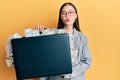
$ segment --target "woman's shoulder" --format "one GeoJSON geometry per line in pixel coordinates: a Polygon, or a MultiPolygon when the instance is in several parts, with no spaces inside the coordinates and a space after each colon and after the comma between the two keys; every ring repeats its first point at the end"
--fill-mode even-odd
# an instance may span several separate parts
{"type": "Polygon", "coordinates": [[[85,44],[88,42],[87,36],[83,33],[78,31],[77,30],[77,35],[82,43],[85,44]]]}
{"type": "Polygon", "coordinates": [[[77,36],[78,36],[83,39],[86,39],[87,37],[85,34],[79,31],[75,30],[76,37],[77,36]]]}

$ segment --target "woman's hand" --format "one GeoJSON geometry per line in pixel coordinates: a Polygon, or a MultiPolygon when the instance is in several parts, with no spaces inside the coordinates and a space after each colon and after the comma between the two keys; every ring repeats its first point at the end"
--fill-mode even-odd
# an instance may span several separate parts
{"type": "Polygon", "coordinates": [[[35,29],[41,32],[46,28],[42,25],[38,25],[35,29]]]}
{"type": "Polygon", "coordinates": [[[65,76],[65,74],[60,74],[60,77],[64,78],[65,76]]]}

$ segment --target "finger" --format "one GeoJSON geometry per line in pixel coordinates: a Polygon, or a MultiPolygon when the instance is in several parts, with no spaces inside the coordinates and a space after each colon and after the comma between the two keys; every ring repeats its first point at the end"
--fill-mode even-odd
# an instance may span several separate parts
{"type": "Polygon", "coordinates": [[[43,31],[44,30],[44,26],[42,25],[40,25],[39,28],[40,31],[43,31]]]}
{"type": "Polygon", "coordinates": [[[37,25],[36,30],[40,31],[41,33],[44,29],[44,26],[42,25],[37,25]]]}
{"type": "Polygon", "coordinates": [[[40,29],[44,29],[44,26],[42,25],[39,26],[40,29]]]}
{"type": "Polygon", "coordinates": [[[41,31],[40,30],[40,25],[38,25],[37,28],[37,30],[41,31]]]}
{"type": "Polygon", "coordinates": [[[35,28],[35,30],[38,30],[39,25],[38,24],[35,28]]]}

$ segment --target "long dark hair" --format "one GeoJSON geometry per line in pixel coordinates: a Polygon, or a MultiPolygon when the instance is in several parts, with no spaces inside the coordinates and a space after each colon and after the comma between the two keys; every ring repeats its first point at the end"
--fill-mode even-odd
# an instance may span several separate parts
{"type": "Polygon", "coordinates": [[[61,12],[64,6],[68,5],[72,6],[75,10],[77,15],[77,17],[73,25],[73,27],[77,30],[81,32],[79,25],[79,22],[77,10],[75,6],[73,6],[75,5],[69,2],[67,2],[63,4],[60,9],[59,13],[59,17],[58,24],[57,28],[60,29],[64,28],[64,24],[61,19],[61,12]]]}

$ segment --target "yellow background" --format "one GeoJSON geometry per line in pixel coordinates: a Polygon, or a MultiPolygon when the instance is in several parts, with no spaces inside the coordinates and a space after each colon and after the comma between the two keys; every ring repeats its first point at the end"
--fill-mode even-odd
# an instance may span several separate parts
{"type": "Polygon", "coordinates": [[[6,65],[5,61],[6,57],[5,46],[8,36],[17,32],[24,36],[23,31],[27,28],[32,28],[34,29],[37,24],[42,24],[47,27],[51,28],[57,26],[58,17],[58,13],[60,6],[64,3],[62,2],[70,1],[76,5],[79,14],[80,24],[82,32],[88,36],[89,45],[92,57],[92,65],[90,69],[86,72],[86,76],[87,80],[120,80],[119,73],[120,75],[120,57],[120,29],[120,0],[0,0],[0,80],[16,80],[15,72],[13,68],[8,68],[6,65]]]}

